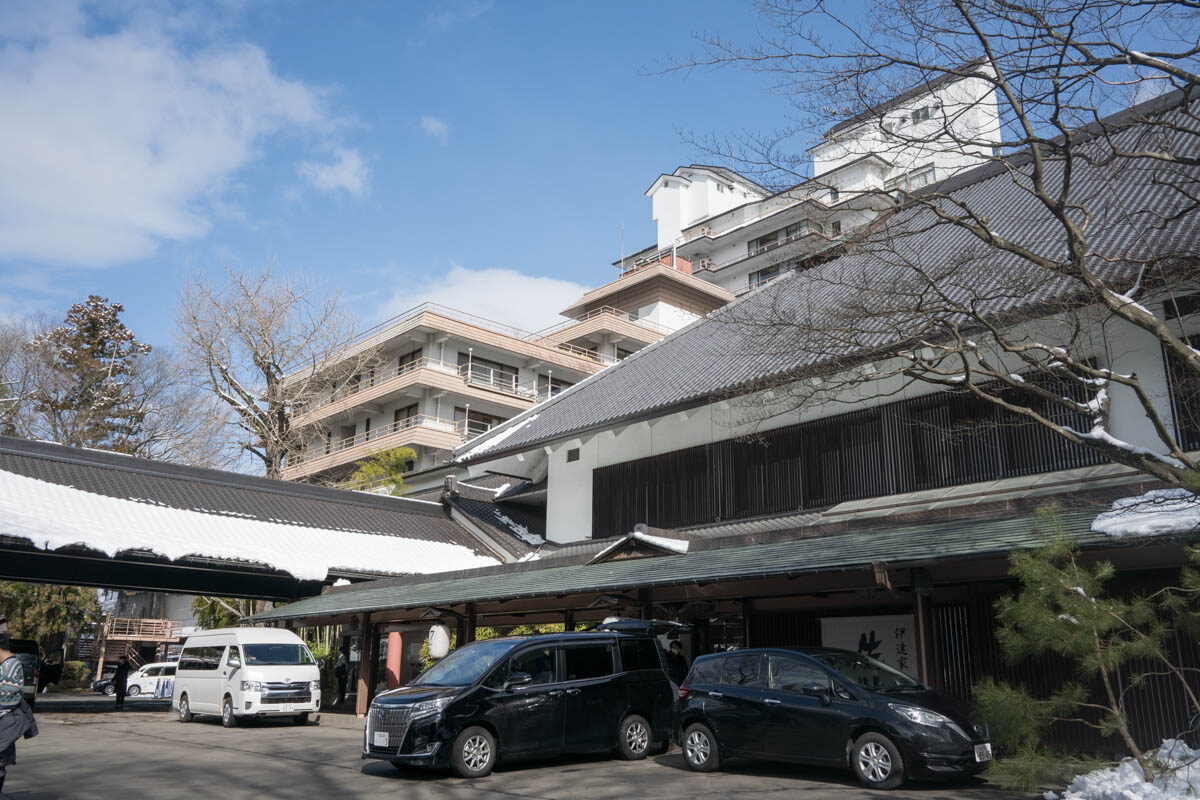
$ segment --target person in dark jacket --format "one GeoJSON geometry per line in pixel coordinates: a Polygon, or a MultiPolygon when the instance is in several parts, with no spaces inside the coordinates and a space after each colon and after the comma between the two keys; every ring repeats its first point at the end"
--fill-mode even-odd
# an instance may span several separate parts
{"type": "Polygon", "coordinates": [[[9,643],[7,621],[0,616],[0,791],[2,791],[7,767],[16,762],[15,743],[19,738],[31,738],[37,735],[37,727],[32,711],[23,698],[24,668],[20,660],[8,649],[9,643]]]}
{"type": "Polygon", "coordinates": [[[334,673],[337,683],[338,696],[335,705],[340,705],[344,702],[347,689],[348,675],[348,657],[346,649],[343,648],[340,653],[335,666],[334,673]]]}
{"type": "Polygon", "coordinates": [[[112,684],[115,690],[116,706],[117,709],[123,709],[127,686],[127,681],[129,673],[129,664],[128,660],[125,656],[121,656],[112,679],[112,684]]]}
{"type": "Polygon", "coordinates": [[[688,671],[688,663],[682,652],[682,645],[680,641],[676,640],[670,643],[669,649],[665,655],[667,674],[671,682],[678,686],[683,684],[688,671]]]}

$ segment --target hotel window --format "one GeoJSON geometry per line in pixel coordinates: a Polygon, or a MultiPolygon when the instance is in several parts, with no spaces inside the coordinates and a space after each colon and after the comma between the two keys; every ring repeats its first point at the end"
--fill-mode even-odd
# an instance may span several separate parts
{"type": "Polygon", "coordinates": [[[777,245],[780,237],[780,231],[774,231],[770,233],[748,241],[747,244],[747,251],[750,256],[768,250],[777,245]]]}
{"type": "Polygon", "coordinates": [[[754,288],[766,282],[779,275],[781,270],[779,265],[774,265],[769,267],[750,273],[748,279],[750,288],[754,288]]]}
{"type": "Polygon", "coordinates": [[[839,202],[840,197],[840,193],[837,187],[831,187],[829,190],[829,200],[830,204],[839,202]]]}
{"type": "Polygon", "coordinates": [[[469,353],[462,352],[458,353],[458,366],[465,379],[474,384],[481,384],[500,389],[511,391],[515,390],[518,382],[518,372],[517,368],[476,356],[472,357],[469,353]]]}
{"type": "Polygon", "coordinates": [[[405,366],[408,365],[413,364],[421,359],[422,355],[422,348],[417,348],[416,350],[400,356],[398,360],[398,366],[401,371],[403,371],[405,366]]]}
{"type": "Polygon", "coordinates": [[[418,415],[418,404],[414,404],[394,410],[393,425],[397,430],[408,427],[412,424],[412,420],[418,415]]]}
{"type": "Polygon", "coordinates": [[[633,351],[626,350],[621,348],[616,348],[616,356],[618,360],[623,360],[627,358],[633,354],[633,351]]]}
{"type": "Polygon", "coordinates": [[[553,397],[573,385],[572,383],[561,379],[552,379],[544,375],[538,375],[538,396],[540,400],[546,397],[553,397]]]}
{"type": "Polygon", "coordinates": [[[454,409],[454,421],[464,427],[464,432],[470,436],[479,435],[502,423],[506,419],[473,410],[469,411],[461,406],[454,409]]]}
{"type": "Polygon", "coordinates": [[[840,220],[836,220],[831,223],[831,233],[836,236],[841,234],[842,230],[842,224],[840,220]]]}
{"type": "Polygon", "coordinates": [[[932,119],[935,112],[941,108],[939,104],[931,105],[916,109],[912,113],[912,119],[913,123],[918,123],[932,119]]]}

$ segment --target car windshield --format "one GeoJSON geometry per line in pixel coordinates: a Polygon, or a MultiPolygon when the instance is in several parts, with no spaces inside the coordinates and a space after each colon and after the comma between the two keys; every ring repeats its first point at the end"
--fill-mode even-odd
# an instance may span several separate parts
{"type": "Polygon", "coordinates": [[[421,674],[413,681],[411,685],[433,685],[460,686],[472,684],[481,677],[494,665],[523,640],[519,639],[497,639],[488,641],[479,642],[457,649],[450,653],[442,660],[421,674]]]}
{"type": "Polygon", "coordinates": [[[814,657],[835,670],[848,680],[862,687],[877,691],[885,691],[889,689],[911,689],[922,688],[922,684],[909,676],[881,662],[861,654],[847,652],[814,654],[814,657]]]}
{"type": "Polygon", "coordinates": [[[246,644],[242,646],[246,666],[281,665],[297,665],[316,664],[307,647],[301,644],[246,644]]]}

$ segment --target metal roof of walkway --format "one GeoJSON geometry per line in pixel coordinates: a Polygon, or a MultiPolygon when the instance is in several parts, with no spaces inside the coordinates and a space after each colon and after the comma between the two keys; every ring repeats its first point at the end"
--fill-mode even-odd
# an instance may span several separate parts
{"type": "MultiPolygon", "coordinates": [[[[1005,519],[966,519],[752,544],[697,549],[685,555],[668,555],[592,564],[558,565],[552,560],[465,571],[403,582],[384,580],[362,583],[289,604],[253,617],[256,621],[295,620],[388,610],[701,583],[775,577],[867,567],[877,561],[897,566],[941,559],[993,556],[1046,544],[1050,535],[1039,528],[1037,515],[1026,515],[1005,519]]],[[[1065,532],[1083,547],[1120,544],[1116,539],[1089,530],[1097,510],[1064,512],[1060,516],[1065,532]]]]}

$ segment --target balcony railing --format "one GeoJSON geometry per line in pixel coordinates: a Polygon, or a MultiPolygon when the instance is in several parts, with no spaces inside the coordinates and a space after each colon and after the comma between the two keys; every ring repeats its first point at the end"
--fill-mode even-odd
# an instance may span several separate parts
{"type": "Polygon", "coordinates": [[[538,331],[535,335],[542,339],[553,340],[555,335],[580,323],[599,317],[607,317],[631,322],[663,334],[671,333],[671,329],[658,323],[642,318],[635,314],[609,306],[605,306],[588,312],[580,316],[538,331]]]}
{"type": "Polygon", "coordinates": [[[382,440],[396,433],[418,427],[453,434],[461,439],[466,438],[466,429],[464,423],[432,416],[419,414],[393,422],[388,425],[341,439],[311,446],[305,451],[289,455],[287,466],[292,467],[348,449],[382,440]]]}
{"type": "Polygon", "coordinates": [[[176,620],[140,618],[120,618],[108,617],[104,624],[104,637],[111,640],[116,639],[134,641],[155,641],[176,640],[180,638],[184,622],[176,620]]]}

